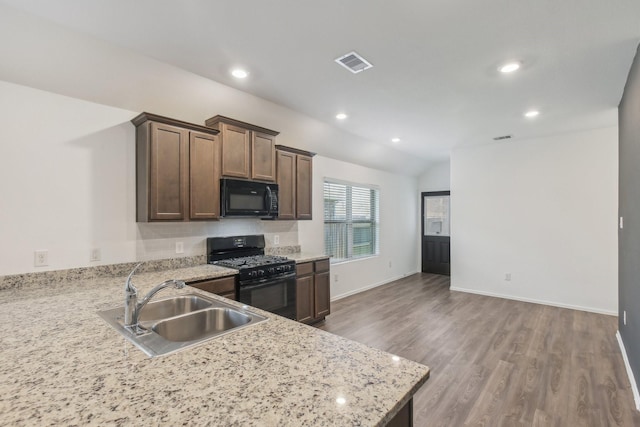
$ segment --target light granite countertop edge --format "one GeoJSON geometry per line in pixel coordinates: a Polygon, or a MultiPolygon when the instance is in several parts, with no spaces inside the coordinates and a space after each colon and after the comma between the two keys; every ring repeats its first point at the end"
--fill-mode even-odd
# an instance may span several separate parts
{"type": "MultiPolygon", "coordinates": [[[[96,310],[121,306],[121,289],[125,278],[102,278],[80,283],[71,281],[59,285],[62,292],[52,294],[53,289],[0,291],[1,320],[6,331],[1,338],[3,359],[7,361],[0,374],[0,411],[8,422],[25,425],[43,423],[84,423],[88,420],[111,423],[112,409],[82,407],[83,400],[72,394],[66,396],[64,391],[75,386],[91,395],[90,399],[113,399],[112,395],[121,395],[113,403],[129,421],[152,411],[158,418],[149,417],[149,421],[180,422],[185,420],[164,409],[153,411],[147,400],[171,402],[143,384],[139,397],[143,402],[140,407],[133,407],[125,400],[132,397],[128,384],[133,380],[156,381],[153,372],[168,378],[157,389],[171,388],[171,381],[179,383],[198,370],[193,367],[204,363],[203,373],[227,379],[224,386],[231,397],[228,405],[214,398],[208,413],[231,425],[329,425],[356,420],[364,425],[385,425],[429,378],[429,368],[402,358],[399,362],[388,362],[391,355],[312,327],[251,308],[269,319],[260,330],[260,324],[171,356],[149,359],[97,317],[96,310]],[[263,368],[269,377],[262,380],[269,391],[255,396],[253,406],[251,396],[243,394],[242,386],[254,387],[263,374],[263,368]],[[334,389],[354,398],[353,406],[339,407],[326,398],[334,389]],[[90,340],[92,331],[102,340],[80,349],[83,334],[90,340]],[[241,385],[234,385],[233,369],[242,374],[241,385]],[[66,414],[63,401],[77,409],[76,414],[66,414]],[[283,423],[294,409],[299,413],[288,422],[283,423]],[[287,394],[293,390],[300,394],[297,401],[287,394]],[[371,398],[371,389],[385,395],[371,398]],[[361,366],[367,363],[375,367],[370,371],[361,366]],[[398,374],[389,385],[390,373],[398,374]],[[38,391],[46,398],[33,398],[38,391]],[[77,362],[75,369],[68,365],[77,362]],[[310,408],[310,413],[299,412],[310,408]]],[[[156,284],[171,278],[192,281],[232,275],[235,271],[214,266],[205,265],[134,275],[134,282],[143,294],[156,284]]],[[[218,391],[205,388],[211,395],[201,396],[199,388],[185,386],[176,393],[194,394],[192,402],[208,402],[218,391]]],[[[182,410],[191,413],[196,409],[182,405],[182,410]]],[[[172,294],[202,291],[192,288],[172,294]]],[[[198,424],[198,415],[186,421],[198,424]]]]}

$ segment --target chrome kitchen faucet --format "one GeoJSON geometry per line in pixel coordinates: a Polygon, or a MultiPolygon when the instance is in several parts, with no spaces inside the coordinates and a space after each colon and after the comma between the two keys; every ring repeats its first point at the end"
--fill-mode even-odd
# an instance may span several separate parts
{"type": "Polygon", "coordinates": [[[137,269],[143,264],[139,263],[131,272],[128,277],[125,284],[125,299],[124,322],[124,326],[134,333],[139,334],[145,332],[138,324],[140,312],[154,295],[163,289],[173,286],[177,289],[185,288],[186,284],[184,281],[172,279],[164,282],[156,286],[144,296],[138,304],[137,288],[132,283],[132,277],[137,269]]]}

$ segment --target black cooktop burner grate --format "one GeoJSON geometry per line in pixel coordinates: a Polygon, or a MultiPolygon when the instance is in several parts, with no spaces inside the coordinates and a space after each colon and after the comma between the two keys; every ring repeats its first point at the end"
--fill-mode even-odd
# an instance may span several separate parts
{"type": "Polygon", "coordinates": [[[291,261],[285,257],[280,256],[262,255],[258,255],[256,256],[249,256],[215,261],[214,264],[232,268],[249,268],[273,265],[274,264],[279,264],[291,261]]]}

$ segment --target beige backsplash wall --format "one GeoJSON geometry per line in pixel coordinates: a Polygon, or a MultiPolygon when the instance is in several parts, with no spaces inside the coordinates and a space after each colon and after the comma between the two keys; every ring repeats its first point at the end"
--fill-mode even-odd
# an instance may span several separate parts
{"type": "Polygon", "coordinates": [[[296,221],[269,221],[247,218],[238,218],[234,219],[223,219],[219,221],[179,223],[137,223],[138,235],[136,253],[136,260],[150,260],[186,256],[201,255],[206,253],[206,237],[212,237],[254,234],[264,234],[266,247],[275,247],[294,246],[298,245],[298,229],[296,221]],[[182,242],[184,247],[184,254],[176,254],[175,247],[177,242],[182,242]],[[275,244],[274,239],[277,235],[280,243],[275,244]]]}

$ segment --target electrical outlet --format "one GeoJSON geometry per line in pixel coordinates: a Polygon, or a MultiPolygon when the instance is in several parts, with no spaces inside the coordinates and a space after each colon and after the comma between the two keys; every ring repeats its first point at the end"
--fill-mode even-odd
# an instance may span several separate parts
{"type": "Polygon", "coordinates": [[[94,262],[102,260],[101,259],[101,252],[100,248],[92,248],[90,252],[90,262],[94,262]]]}
{"type": "Polygon", "coordinates": [[[511,273],[505,273],[504,280],[507,281],[511,281],[511,273]]]}
{"type": "Polygon", "coordinates": [[[184,253],[184,246],[183,242],[176,242],[175,246],[175,250],[176,254],[180,254],[184,253]]]}
{"type": "Polygon", "coordinates": [[[623,219],[622,215],[619,219],[619,228],[622,229],[623,229],[623,219]]]}
{"type": "Polygon", "coordinates": [[[34,266],[37,267],[48,266],[48,250],[38,250],[34,252],[34,266]]]}
{"type": "Polygon", "coordinates": [[[623,312],[623,325],[625,325],[626,327],[627,321],[627,313],[625,309],[623,312]]]}
{"type": "Polygon", "coordinates": [[[336,273],[334,276],[334,282],[338,282],[338,276],[336,273]]]}
{"type": "Polygon", "coordinates": [[[274,235],[273,241],[275,245],[278,245],[280,241],[279,235],[274,235]]]}
{"type": "Polygon", "coordinates": [[[392,268],[392,261],[389,261],[388,266],[389,264],[389,268],[392,268]]]}

